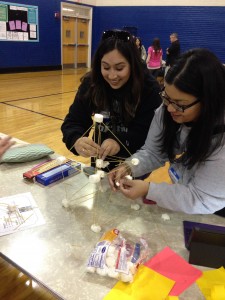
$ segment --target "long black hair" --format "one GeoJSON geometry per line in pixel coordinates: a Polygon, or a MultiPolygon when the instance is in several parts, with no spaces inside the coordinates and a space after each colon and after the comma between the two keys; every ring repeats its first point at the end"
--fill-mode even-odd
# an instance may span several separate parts
{"type": "Polygon", "coordinates": [[[127,91],[124,95],[123,101],[124,109],[124,116],[125,120],[129,120],[134,118],[136,110],[140,101],[142,90],[143,90],[145,73],[147,74],[147,69],[142,62],[136,45],[133,36],[128,32],[120,30],[111,30],[103,33],[102,39],[93,58],[92,63],[92,70],[88,76],[92,77],[91,78],[91,87],[88,92],[92,99],[93,103],[99,111],[106,109],[107,106],[109,106],[109,101],[107,91],[108,83],[104,79],[101,72],[101,61],[103,56],[109,52],[117,49],[126,59],[130,65],[131,74],[127,84],[128,84],[127,91]]]}
{"type": "Polygon", "coordinates": [[[158,51],[159,53],[161,49],[160,40],[159,38],[154,38],[152,44],[152,46],[157,54],[158,51]]]}
{"type": "MultiPolygon", "coordinates": [[[[201,111],[197,121],[193,123],[187,139],[185,154],[181,157],[182,162],[190,168],[196,163],[205,161],[210,155],[224,143],[224,124],[225,102],[225,68],[219,60],[213,53],[206,49],[196,48],[188,51],[181,55],[179,59],[175,63],[168,71],[165,79],[166,83],[173,85],[179,90],[192,95],[199,99],[201,104],[201,111]]],[[[176,144],[176,134],[180,124],[175,123],[166,108],[164,114],[164,119],[163,142],[162,151],[167,153],[171,162],[175,159],[175,154],[173,150],[176,144]]]]}
{"type": "Polygon", "coordinates": [[[133,36],[136,46],[138,49],[140,56],[142,52],[142,45],[143,47],[142,41],[140,37],[137,37],[133,36]],[[139,41],[139,45],[137,45],[137,39],[139,41]]]}

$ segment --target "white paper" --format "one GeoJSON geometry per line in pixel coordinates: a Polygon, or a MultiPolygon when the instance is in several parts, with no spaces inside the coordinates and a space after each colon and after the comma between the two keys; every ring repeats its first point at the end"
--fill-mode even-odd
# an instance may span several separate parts
{"type": "Polygon", "coordinates": [[[45,223],[44,219],[31,193],[29,192],[6,197],[0,198],[0,236],[10,234],[22,230],[32,227],[41,225],[45,223]]]}

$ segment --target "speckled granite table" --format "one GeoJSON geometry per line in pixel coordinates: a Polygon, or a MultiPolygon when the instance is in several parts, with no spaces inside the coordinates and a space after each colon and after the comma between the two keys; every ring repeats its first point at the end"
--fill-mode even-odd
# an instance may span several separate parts
{"type": "MultiPolygon", "coordinates": [[[[31,192],[47,224],[0,237],[0,251],[30,273],[46,284],[52,289],[63,296],[67,300],[101,300],[117,282],[113,279],[93,274],[86,273],[86,263],[92,249],[102,234],[104,232],[112,228],[118,228],[124,236],[134,241],[141,236],[146,238],[153,256],[167,246],[188,261],[189,254],[184,245],[183,228],[183,220],[188,220],[225,226],[225,219],[213,215],[209,216],[198,215],[194,216],[168,211],[160,208],[155,205],[142,205],[139,211],[132,210],[128,199],[123,198],[119,193],[111,195],[110,191],[98,194],[85,202],[85,198],[80,198],[76,191],[86,184],[85,188],[81,192],[90,193],[87,178],[83,173],[46,187],[33,183],[28,183],[23,180],[22,174],[41,161],[29,162],[31,163],[13,164],[0,164],[0,193],[1,197],[27,192],[31,192]],[[66,197],[73,199],[73,206],[66,209],[62,207],[62,200],[66,197]],[[97,221],[102,227],[102,233],[92,233],[90,226],[97,221]],[[165,222],[160,216],[166,212],[171,218],[165,222]]],[[[195,283],[181,295],[178,299],[197,300],[205,299],[195,283]]]]}

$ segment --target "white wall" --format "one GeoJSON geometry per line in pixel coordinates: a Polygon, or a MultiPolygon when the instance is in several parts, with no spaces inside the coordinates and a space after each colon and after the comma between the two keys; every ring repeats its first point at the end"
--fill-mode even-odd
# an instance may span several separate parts
{"type": "Polygon", "coordinates": [[[225,0],[159,0],[128,0],[69,0],[72,2],[97,6],[225,6],[225,0]]]}
{"type": "MultiPolygon", "coordinates": [[[[97,6],[97,0],[68,0],[68,1],[77,3],[78,4],[86,4],[90,5],[97,6]]],[[[109,2],[111,2],[110,0],[109,2]]]]}

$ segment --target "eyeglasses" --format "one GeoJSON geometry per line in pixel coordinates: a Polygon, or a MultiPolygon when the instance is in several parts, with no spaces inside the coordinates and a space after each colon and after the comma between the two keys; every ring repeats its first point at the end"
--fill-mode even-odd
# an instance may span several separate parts
{"type": "Polygon", "coordinates": [[[163,89],[159,94],[163,102],[163,104],[167,106],[171,104],[173,108],[177,110],[178,111],[183,112],[187,109],[193,106],[199,102],[201,101],[198,99],[197,99],[192,103],[188,105],[179,105],[177,104],[173,101],[171,99],[166,93],[164,89],[166,88],[163,88],[163,89]]]}
{"type": "Polygon", "coordinates": [[[102,40],[105,40],[109,38],[113,38],[121,40],[126,42],[131,40],[132,38],[131,34],[129,32],[120,30],[106,30],[108,31],[104,31],[102,35],[102,40]]]}

